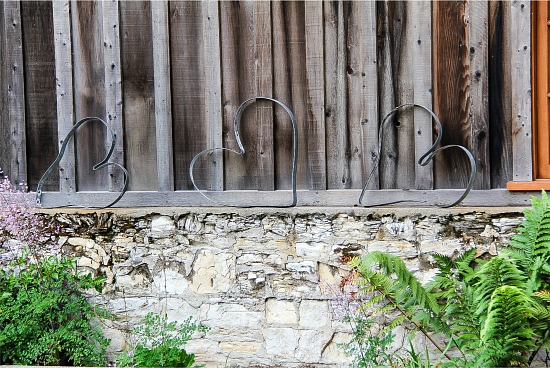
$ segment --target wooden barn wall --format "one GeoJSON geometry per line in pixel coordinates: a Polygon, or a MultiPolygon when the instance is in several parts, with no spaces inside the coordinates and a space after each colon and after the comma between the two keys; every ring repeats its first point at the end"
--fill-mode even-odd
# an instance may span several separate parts
{"type": "MultiPolygon", "coordinates": [[[[0,4],[1,95],[0,114],[0,167],[16,181],[27,180],[32,190],[58,152],[61,141],[75,121],[87,116],[99,116],[113,126],[118,138],[113,160],[124,164],[131,175],[130,190],[190,190],[189,165],[195,153],[218,146],[237,149],[232,120],[239,104],[252,96],[272,96],[288,104],[298,119],[299,140],[298,189],[360,189],[372,169],[378,149],[380,120],[396,105],[415,102],[433,109],[443,121],[443,144],[462,144],[473,152],[479,169],[474,189],[503,188],[512,177],[513,161],[511,53],[511,5],[505,1],[469,1],[416,1],[234,2],[188,1],[150,2],[11,1],[0,4]]],[[[194,173],[199,187],[212,190],[253,189],[268,191],[291,188],[292,126],[284,110],[266,101],[248,107],[240,123],[240,134],[247,153],[243,157],[229,152],[207,154],[197,162],[194,173]]],[[[408,188],[417,189],[464,188],[469,174],[468,160],[458,148],[439,153],[433,163],[423,167],[416,163],[435,138],[435,126],[426,111],[406,109],[394,115],[384,131],[380,164],[369,189],[408,188]]],[[[81,128],[46,189],[64,192],[120,189],[121,175],[116,169],[91,170],[107,153],[106,130],[98,123],[81,128]]]]}

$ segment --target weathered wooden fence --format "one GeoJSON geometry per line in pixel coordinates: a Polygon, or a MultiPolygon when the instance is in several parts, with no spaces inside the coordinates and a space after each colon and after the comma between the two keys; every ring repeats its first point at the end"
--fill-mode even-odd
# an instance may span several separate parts
{"type": "MultiPolygon", "coordinates": [[[[191,190],[188,168],[192,157],[208,147],[236,147],[232,126],[236,108],[245,98],[268,95],[284,102],[295,112],[299,127],[298,189],[313,191],[361,188],[373,165],[378,145],[378,125],[383,116],[398,104],[414,102],[430,107],[440,116],[444,129],[442,144],[461,144],[472,150],[479,170],[474,189],[504,188],[507,180],[528,180],[531,172],[530,143],[530,97],[529,84],[530,26],[528,1],[363,2],[335,1],[273,1],[219,2],[206,1],[140,1],[116,2],[45,1],[5,2],[0,5],[2,103],[0,137],[0,167],[15,180],[26,180],[33,191],[42,174],[57,155],[60,143],[77,120],[87,116],[98,116],[109,122],[118,135],[113,161],[123,163],[131,174],[130,190],[163,193],[191,190]]],[[[200,187],[211,190],[290,190],[292,151],[292,129],[285,111],[263,101],[247,111],[241,124],[246,156],[213,154],[197,163],[195,176],[200,187]]],[[[370,189],[409,188],[423,190],[464,187],[469,174],[468,159],[458,150],[439,153],[433,164],[421,168],[415,161],[432,145],[434,130],[431,118],[422,110],[400,112],[385,133],[380,169],[370,189]]],[[[59,173],[48,182],[46,189],[66,194],[120,189],[121,174],[115,171],[92,172],[91,167],[106,155],[106,131],[100,124],[82,127],[60,164],[59,173]]]]}

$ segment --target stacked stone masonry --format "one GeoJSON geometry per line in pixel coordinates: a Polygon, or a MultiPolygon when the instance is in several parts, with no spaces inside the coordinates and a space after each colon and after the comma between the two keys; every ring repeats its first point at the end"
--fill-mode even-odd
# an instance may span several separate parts
{"type": "MultiPolygon", "coordinates": [[[[197,362],[208,367],[246,367],[256,365],[295,367],[310,365],[318,367],[347,367],[350,362],[338,345],[350,339],[350,327],[333,315],[330,301],[347,269],[344,260],[376,250],[401,256],[410,269],[425,283],[434,275],[431,253],[454,255],[475,247],[479,256],[497,253],[523,219],[521,209],[479,210],[471,209],[453,210],[425,209],[347,210],[310,208],[289,210],[171,209],[54,212],[46,213],[61,224],[61,241],[63,253],[77,257],[80,268],[108,278],[104,292],[91,297],[117,316],[116,320],[104,322],[107,334],[112,340],[110,352],[113,356],[126,346],[125,332],[149,312],[167,313],[169,319],[182,321],[191,315],[212,329],[192,339],[185,349],[196,354],[197,362]]],[[[396,348],[404,341],[402,336],[396,340],[396,348]]]]}

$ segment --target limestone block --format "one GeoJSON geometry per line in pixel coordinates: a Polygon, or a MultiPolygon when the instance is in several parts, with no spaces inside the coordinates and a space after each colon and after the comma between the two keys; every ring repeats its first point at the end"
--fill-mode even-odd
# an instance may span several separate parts
{"type": "Polygon", "coordinates": [[[215,354],[220,352],[218,346],[218,342],[206,339],[190,339],[185,345],[185,350],[190,353],[197,354],[215,354]]]}
{"type": "Polygon", "coordinates": [[[259,329],[263,318],[263,312],[251,311],[241,304],[223,303],[219,304],[210,304],[201,306],[201,320],[205,325],[220,328],[242,328],[259,329]]]}
{"type": "Polygon", "coordinates": [[[82,256],[77,259],[77,266],[80,267],[88,267],[93,269],[96,270],[100,267],[101,264],[98,262],[90,258],[82,256]]]}
{"type": "Polygon", "coordinates": [[[262,348],[262,344],[258,342],[236,341],[224,341],[219,343],[219,347],[222,352],[227,353],[255,354],[262,348]]]}
{"type": "Polygon", "coordinates": [[[301,243],[296,243],[296,252],[297,256],[307,258],[313,258],[318,259],[325,253],[326,245],[327,244],[315,242],[309,243],[303,243],[299,242],[301,243]]]}
{"type": "Polygon", "coordinates": [[[495,238],[499,237],[499,233],[490,225],[486,225],[484,231],[479,235],[483,237],[495,238]]]}
{"type": "Polygon", "coordinates": [[[300,304],[299,310],[299,314],[300,318],[299,323],[301,327],[310,328],[320,328],[325,327],[330,325],[331,316],[329,312],[329,307],[327,301],[317,300],[303,300],[300,304]]]}
{"type": "Polygon", "coordinates": [[[298,322],[298,317],[296,307],[292,301],[280,300],[269,298],[266,303],[266,320],[268,324],[293,324],[298,322]]]}
{"type": "Polygon", "coordinates": [[[330,342],[322,352],[322,361],[325,363],[338,363],[343,365],[345,363],[351,363],[353,359],[352,357],[347,357],[341,345],[352,341],[353,335],[349,333],[335,333],[330,342]]]}
{"type": "Polygon", "coordinates": [[[199,317],[199,309],[192,306],[184,300],[179,298],[167,298],[160,304],[164,304],[163,306],[166,310],[167,317],[169,322],[175,321],[182,322],[191,316],[196,322],[199,317]]]}
{"type": "Polygon", "coordinates": [[[309,273],[311,274],[316,272],[316,265],[314,262],[310,261],[304,261],[302,262],[292,263],[287,263],[286,265],[286,269],[290,271],[292,271],[300,273],[309,273]]]}
{"type": "Polygon", "coordinates": [[[401,257],[409,258],[418,257],[418,252],[417,248],[415,244],[411,242],[403,240],[390,240],[388,241],[374,241],[368,242],[368,251],[371,252],[375,251],[379,251],[387,253],[401,257]]]}
{"type": "Polygon", "coordinates": [[[192,268],[193,272],[191,288],[195,293],[200,293],[227,292],[235,281],[235,255],[227,252],[216,252],[212,250],[200,250],[197,254],[192,268]]]}
{"type": "Polygon", "coordinates": [[[448,239],[450,240],[432,241],[420,241],[420,253],[437,253],[442,254],[447,256],[451,256],[456,253],[463,253],[463,246],[462,239],[448,239]]]}
{"type": "Polygon", "coordinates": [[[153,276],[153,282],[154,290],[160,293],[177,294],[181,293],[188,288],[188,281],[185,276],[181,274],[175,269],[168,268],[164,270],[161,270],[153,276]]]}
{"type": "Polygon", "coordinates": [[[167,232],[174,231],[176,228],[174,221],[169,217],[167,216],[155,216],[152,218],[151,225],[151,231],[154,232],[167,232]]]}
{"type": "Polygon", "coordinates": [[[291,359],[295,357],[295,352],[298,346],[300,335],[300,331],[290,328],[266,328],[262,330],[263,337],[264,337],[266,353],[272,357],[279,358],[291,359]]]}
{"type": "Polygon", "coordinates": [[[319,331],[317,330],[302,330],[300,333],[299,343],[295,353],[296,358],[301,362],[306,363],[317,363],[320,361],[322,352],[324,348],[330,340],[333,334],[328,330],[319,331]]]}

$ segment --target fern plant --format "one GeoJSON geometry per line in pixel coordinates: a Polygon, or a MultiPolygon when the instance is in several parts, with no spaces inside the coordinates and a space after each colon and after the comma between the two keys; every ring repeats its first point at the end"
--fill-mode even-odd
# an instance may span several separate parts
{"type": "Polygon", "coordinates": [[[366,309],[381,306],[377,312],[387,315],[397,315],[388,325],[384,333],[388,333],[397,326],[409,321],[416,327],[415,331],[424,334],[447,359],[443,366],[469,367],[529,366],[541,348],[550,349],[550,200],[543,190],[541,199],[533,198],[532,209],[525,211],[525,219],[509,243],[510,249],[487,262],[475,258],[475,250],[468,251],[456,259],[436,254],[434,258],[439,272],[427,286],[423,286],[406,267],[403,261],[395,256],[375,251],[360,259],[356,258],[350,263],[359,276],[357,283],[362,293],[373,296],[363,304],[366,309]],[[447,336],[450,345],[459,350],[459,357],[450,357],[446,349],[431,337],[435,332],[447,336]]]}

